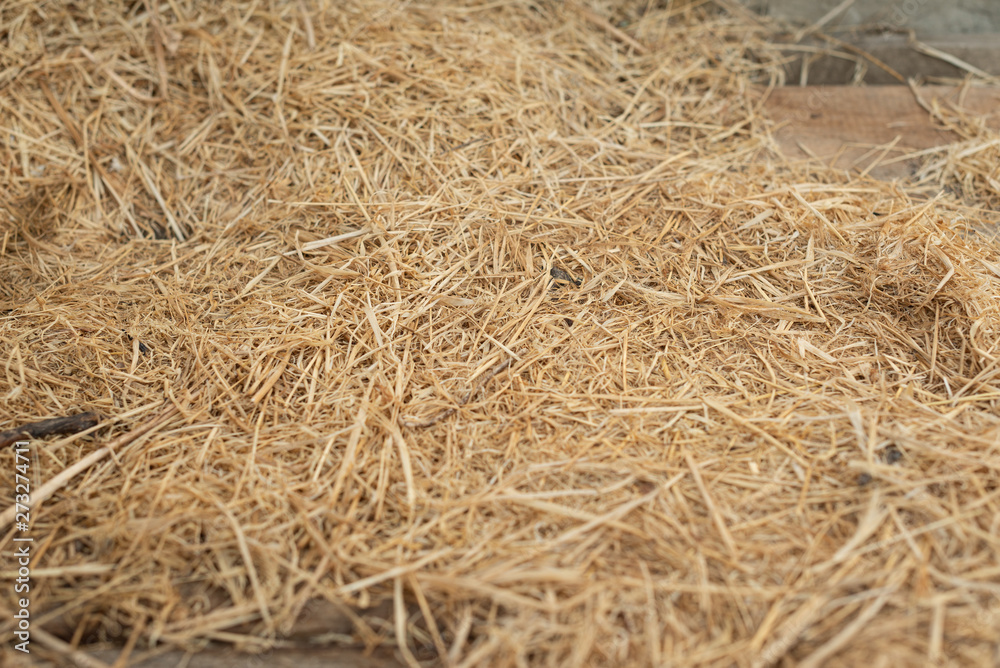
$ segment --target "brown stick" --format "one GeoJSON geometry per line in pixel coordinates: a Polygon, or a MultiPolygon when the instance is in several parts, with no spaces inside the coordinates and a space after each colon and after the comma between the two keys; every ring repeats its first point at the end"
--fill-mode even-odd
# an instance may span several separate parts
{"type": "MultiPolygon", "coordinates": [[[[180,410],[175,406],[170,406],[149,422],[113,440],[103,447],[93,452],[67,468],[37,489],[32,491],[31,500],[33,505],[41,503],[50,497],[77,475],[111,454],[117,449],[127,444],[160,425],[180,410]]],[[[0,527],[4,527],[14,520],[17,507],[16,503],[0,514],[0,527]]]]}
{"type": "Polygon", "coordinates": [[[71,434],[86,430],[96,425],[100,420],[100,415],[94,412],[85,412],[74,415],[44,420],[23,425],[14,429],[0,432],[0,448],[5,447],[21,439],[38,438],[59,434],[71,434]]]}

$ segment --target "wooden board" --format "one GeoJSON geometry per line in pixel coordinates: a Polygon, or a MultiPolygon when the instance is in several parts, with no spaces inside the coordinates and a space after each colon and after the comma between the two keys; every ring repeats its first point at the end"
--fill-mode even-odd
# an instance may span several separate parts
{"type": "MultiPolygon", "coordinates": [[[[249,666],[275,668],[403,668],[406,664],[399,661],[390,649],[379,648],[369,654],[361,650],[340,648],[318,648],[282,647],[262,654],[248,654],[229,649],[207,650],[191,655],[176,651],[168,652],[147,660],[128,663],[134,668],[176,668],[180,666],[187,668],[245,668],[249,666]]],[[[92,658],[111,666],[120,653],[115,651],[104,651],[87,654],[92,658]]]]}
{"type": "MultiPolygon", "coordinates": [[[[905,86],[807,86],[775,88],[767,98],[764,107],[766,114],[780,125],[774,135],[780,150],[789,161],[812,160],[886,179],[906,177],[918,166],[919,160],[896,160],[906,154],[959,141],[958,135],[939,126],[916,100],[910,88],[905,86]]],[[[1000,88],[973,88],[963,91],[950,87],[927,86],[917,90],[926,103],[936,100],[943,105],[958,105],[968,113],[983,118],[990,127],[1000,129],[1000,88]]]]}
{"type": "Polygon", "coordinates": [[[785,67],[788,83],[799,85],[850,85],[857,76],[866,85],[899,85],[910,79],[940,83],[942,79],[963,80],[969,71],[979,70],[1000,77],[1000,34],[958,35],[931,37],[920,36],[920,42],[915,42],[906,34],[885,33],[878,35],[840,35],[840,45],[817,38],[808,39],[782,51],[789,59],[785,67]]]}

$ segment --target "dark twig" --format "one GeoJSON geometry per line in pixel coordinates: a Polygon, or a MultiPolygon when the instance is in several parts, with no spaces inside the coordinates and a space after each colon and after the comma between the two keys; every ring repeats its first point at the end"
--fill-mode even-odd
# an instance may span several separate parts
{"type": "Polygon", "coordinates": [[[100,415],[94,412],[85,412],[74,415],[44,420],[23,425],[17,428],[0,432],[0,447],[5,447],[21,439],[40,438],[57,434],[71,434],[86,430],[96,425],[100,420],[100,415]]]}
{"type": "MultiPolygon", "coordinates": [[[[112,440],[102,447],[69,466],[39,487],[32,490],[32,503],[37,504],[45,501],[81,472],[115,452],[115,450],[128,444],[162,424],[179,412],[179,408],[175,405],[170,405],[157,416],[148,422],[112,440]]],[[[18,505],[14,504],[0,514],[0,527],[4,527],[15,519],[18,505]]]]}

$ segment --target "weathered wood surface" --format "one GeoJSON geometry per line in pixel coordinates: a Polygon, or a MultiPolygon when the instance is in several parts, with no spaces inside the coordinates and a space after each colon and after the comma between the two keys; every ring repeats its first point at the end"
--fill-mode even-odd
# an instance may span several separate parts
{"type": "MultiPolygon", "coordinates": [[[[246,668],[250,667],[271,668],[399,668],[406,665],[396,658],[393,652],[387,649],[378,649],[369,654],[360,649],[283,647],[263,654],[247,654],[229,650],[207,650],[191,655],[180,652],[169,652],[147,660],[127,664],[135,668],[176,668],[182,666],[186,668],[246,668]]],[[[101,651],[88,655],[111,666],[120,653],[114,651],[101,651]]]]}
{"type": "MultiPolygon", "coordinates": [[[[865,171],[878,178],[896,178],[908,175],[919,164],[918,160],[895,160],[909,153],[948,144],[962,138],[956,133],[941,127],[917,101],[912,90],[906,86],[798,86],[773,89],[763,107],[768,116],[780,125],[773,135],[783,155],[791,161],[816,159],[843,169],[865,171]]],[[[964,91],[944,86],[925,86],[917,90],[925,104],[957,105],[967,113],[983,118],[989,127],[1000,128],[1000,88],[971,88],[964,91]]]]}

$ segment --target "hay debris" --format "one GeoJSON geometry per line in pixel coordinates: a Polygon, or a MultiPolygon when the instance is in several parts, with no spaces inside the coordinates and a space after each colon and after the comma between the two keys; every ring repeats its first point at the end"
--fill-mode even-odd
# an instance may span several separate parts
{"type": "MultiPolygon", "coordinates": [[[[33,486],[52,493],[33,507],[33,622],[51,658],[70,660],[84,652],[123,646],[122,662],[217,642],[256,653],[291,641],[398,649],[401,660],[452,665],[855,665],[877,654],[893,664],[987,665],[995,658],[1000,590],[998,543],[1000,256],[986,239],[963,233],[971,206],[995,201],[995,147],[954,148],[910,185],[785,164],[771,149],[757,85],[777,82],[781,61],[766,48],[767,24],[725,3],[494,3],[126,2],[103,0],[88,5],[15,2],[0,7],[3,237],[0,246],[0,428],[90,409],[111,420],[103,432],[32,443],[33,486]],[[933,180],[962,183],[963,195],[925,196],[933,180]]],[[[12,610],[14,589],[4,586],[0,606],[12,610]]]]}

